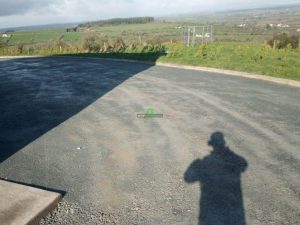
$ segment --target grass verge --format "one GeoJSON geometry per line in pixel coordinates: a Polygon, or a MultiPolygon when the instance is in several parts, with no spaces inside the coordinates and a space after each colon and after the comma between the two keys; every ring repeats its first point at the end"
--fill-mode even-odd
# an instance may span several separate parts
{"type": "Polygon", "coordinates": [[[167,50],[167,54],[153,52],[143,53],[130,52],[122,53],[86,53],[68,54],[66,55],[105,58],[128,59],[154,62],[154,61],[184,65],[200,66],[223,69],[234,70],[243,72],[247,72],[295,80],[300,80],[300,49],[272,49],[266,45],[238,43],[214,43],[214,44],[195,46],[197,47],[186,47],[182,45],[174,44],[166,46],[167,50]]]}
{"type": "Polygon", "coordinates": [[[223,43],[215,43],[208,45],[203,45],[195,47],[185,47],[181,45],[173,45],[169,46],[169,53],[165,56],[160,57],[158,61],[162,62],[188,65],[209,67],[247,72],[255,73],[259,74],[296,80],[300,80],[300,51],[296,49],[273,49],[265,45],[251,44],[223,43]]]}
{"type": "Polygon", "coordinates": [[[144,61],[170,63],[182,65],[186,65],[199,66],[247,72],[295,80],[300,80],[300,50],[288,48],[282,49],[273,49],[266,45],[242,43],[214,43],[206,45],[200,45],[193,47],[188,47],[178,44],[168,44],[165,46],[138,46],[134,48],[128,47],[119,51],[104,53],[80,53],[80,50],[73,51],[72,49],[65,49],[62,54],[56,49],[52,49],[49,52],[45,50],[38,52],[34,52],[31,54],[62,56],[75,56],[86,57],[109,58],[136,60],[144,61]]]}

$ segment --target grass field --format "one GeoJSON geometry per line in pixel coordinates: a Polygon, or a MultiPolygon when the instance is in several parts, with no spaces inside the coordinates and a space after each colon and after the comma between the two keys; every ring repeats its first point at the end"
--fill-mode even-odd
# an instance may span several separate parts
{"type": "Polygon", "coordinates": [[[33,43],[37,43],[44,42],[61,40],[66,41],[80,41],[85,34],[84,32],[72,32],[68,33],[63,29],[56,29],[54,30],[48,30],[34,31],[18,32],[14,32],[10,38],[0,38],[1,40],[6,42],[10,45],[12,45],[18,43],[22,43],[26,44],[33,43]]]}
{"type": "Polygon", "coordinates": [[[62,32],[62,30],[43,30],[39,31],[34,31],[18,32],[14,32],[7,42],[10,44],[14,44],[19,42],[23,43],[40,42],[54,40],[58,40],[62,32]]]}
{"type": "Polygon", "coordinates": [[[11,45],[15,44],[19,42],[26,44],[35,42],[43,42],[60,40],[67,41],[79,41],[83,39],[87,34],[92,32],[97,34],[101,38],[110,40],[115,39],[121,37],[128,42],[134,41],[139,42],[159,37],[168,40],[182,40],[182,30],[175,29],[175,27],[181,25],[178,23],[159,23],[139,24],[126,24],[111,26],[97,26],[77,32],[71,32],[67,33],[65,29],[49,30],[18,32],[14,32],[10,38],[0,38],[0,40],[6,42],[11,45]]]}
{"type": "Polygon", "coordinates": [[[92,28],[102,37],[107,38],[114,38],[121,37],[125,40],[130,41],[144,41],[148,39],[152,39],[156,37],[160,37],[169,40],[180,40],[182,34],[182,30],[176,29],[174,28],[180,26],[180,23],[150,23],[148,24],[125,24],[113,26],[97,27],[92,28]]]}
{"type": "MultiPolygon", "coordinates": [[[[10,38],[0,38],[0,40],[6,42],[10,45],[20,42],[25,44],[32,43],[52,41],[61,40],[69,42],[82,40],[89,32],[94,32],[101,38],[111,40],[121,37],[128,42],[136,41],[134,42],[141,42],[153,39],[158,38],[168,41],[173,41],[182,42],[184,29],[174,29],[177,27],[183,26],[188,23],[168,22],[155,22],[157,23],[141,24],[132,24],[126,25],[126,24],[111,26],[97,26],[78,32],[70,32],[68,33],[63,29],[32,31],[14,32],[10,38]]],[[[268,40],[271,35],[276,32],[283,32],[284,30],[275,29],[271,30],[247,28],[242,28],[236,27],[232,24],[230,25],[214,24],[213,28],[214,28],[213,34],[216,41],[247,42],[262,43],[267,40],[268,40]]],[[[201,23],[191,23],[199,26],[204,25],[201,23]]]]}
{"type": "Polygon", "coordinates": [[[183,41],[183,29],[175,29],[175,27],[181,27],[187,25],[213,25],[214,30],[213,34],[215,41],[236,42],[243,42],[262,43],[268,39],[274,33],[282,32],[295,33],[300,27],[300,5],[297,6],[259,9],[240,10],[202,14],[204,13],[176,16],[156,19],[156,22],[144,24],[126,24],[98,26],[96,25],[81,27],[78,32],[67,33],[65,29],[61,28],[57,29],[52,29],[25,31],[19,31],[11,33],[12,37],[8,39],[0,37],[0,41],[6,42],[11,45],[20,42],[24,43],[43,42],[61,40],[72,42],[73,41],[80,41],[88,32],[96,32],[100,38],[109,39],[113,39],[121,37],[126,41],[135,41],[140,42],[159,37],[168,40],[183,41]],[[273,26],[266,30],[266,24],[272,24],[273,26]],[[288,27],[278,27],[277,24],[288,25],[288,27]],[[238,26],[245,23],[245,27],[238,26]]]}
{"type": "Polygon", "coordinates": [[[61,35],[61,40],[66,41],[78,41],[82,40],[83,36],[84,38],[85,33],[83,32],[71,32],[69,33],[65,33],[61,35]]]}

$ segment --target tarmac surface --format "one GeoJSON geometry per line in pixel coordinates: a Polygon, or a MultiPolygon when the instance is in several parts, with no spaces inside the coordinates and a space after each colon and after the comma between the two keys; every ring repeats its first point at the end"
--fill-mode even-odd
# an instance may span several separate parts
{"type": "Polygon", "coordinates": [[[300,224],[300,89],[263,81],[219,74],[143,64],[92,59],[56,58],[0,59],[0,178],[62,191],[66,193],[58,208],[41,222],[41,224],[187,224],[221,225],[300,224]],[[147,113],[163,114],[163,118],[138,118],[137,114],[147,113]]]}

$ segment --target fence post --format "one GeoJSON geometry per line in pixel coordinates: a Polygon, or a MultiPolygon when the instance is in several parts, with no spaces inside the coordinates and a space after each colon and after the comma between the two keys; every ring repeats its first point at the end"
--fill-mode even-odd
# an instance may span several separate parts
{"type": "Polygon", "coordinates": [[[189,46],[190,42],[190,27],[188,27],[188,42],[187,46],[189,46]]]}
{"type": "Polygon", "coordinates": [[[202,30],[202,46],[204,43],[204,29],[205,29],[203,25],[202,30]]]}
{"type": "Polygon", "coordinates": [[[195,46],[196,30],[196,27],[194,25],[193,30],[193,46],[195,46]]]}
{"type": "Polygon", "coordinates": [[[213,42],[213,33],[214,29],[213,31],[213,25],[211,25],[211,42],[213,42]]]}

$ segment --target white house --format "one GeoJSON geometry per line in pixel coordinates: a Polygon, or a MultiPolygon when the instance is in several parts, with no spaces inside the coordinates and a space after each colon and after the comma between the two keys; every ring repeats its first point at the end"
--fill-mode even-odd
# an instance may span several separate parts
{"type": "Polygon", "coordinates": [[[290,25],[286,24],[287,25],[279,23],[278,25],[277,23],[277,27],[279,27],[288,28],[289,26],[290,25]]]}
{"type": "Polygon", "coordinates": [[[12,35],[8,34],[5,33],[1,35],[3,36],[1,37],[6,38],[8,38],[12,35]]]}

